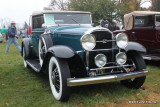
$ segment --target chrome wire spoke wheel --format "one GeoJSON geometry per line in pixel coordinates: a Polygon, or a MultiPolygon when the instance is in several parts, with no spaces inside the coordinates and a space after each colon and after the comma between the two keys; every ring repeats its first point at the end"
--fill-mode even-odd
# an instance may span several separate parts
{"type": "MultiPolygon", "coordinates": [[[[133,72],[137,70],[135,69],[137,69],[135,64],[133,60],[132,59],[128,59],[127,64],[128,65],[130,66],[123,69],[125,69],[125,72],[133,72]]],[[[130,82],[134,81],[135,78],[131,78],[133,79],[129,79],[130,82]]]]}
{"type": "Polygon", "coordinates": [[[39,39],[39,57],[40,65],[42,66],[45,55],[45,54],[47,51],[46,43],[44,38],[42,37],[43,38],[39,39]]]}
{"type": "Polygon", "coordinates": [[[56,91],[59,92],[60,90],[60,78],[59,77],[58,68],[56,66],[55,70],[53,67],[54,70],[52,71],[51,80],[52,78],[52,83],[55,87],[56,91]]]}

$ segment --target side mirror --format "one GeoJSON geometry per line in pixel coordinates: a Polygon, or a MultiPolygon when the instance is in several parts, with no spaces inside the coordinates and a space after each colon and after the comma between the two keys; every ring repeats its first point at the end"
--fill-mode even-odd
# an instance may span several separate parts
{"type": "Polygon", "coordinates": [[[32,35],[32,27],[29,27],[28,30],[28,35],[32,35]]]}

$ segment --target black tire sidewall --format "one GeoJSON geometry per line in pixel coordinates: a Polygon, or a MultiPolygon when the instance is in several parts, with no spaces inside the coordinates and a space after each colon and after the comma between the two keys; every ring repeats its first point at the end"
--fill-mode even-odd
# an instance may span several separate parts
{"type": "MultiPolygon", "coordinates": [[[[146,65],[144,60],[140,54],[141,53],[135,52],[131,52],[127,54],[128,59],[130,59],[135,63],[136,67],[136,71],[141,71],[145,69],[146,69],[146,65]]],[[[129,88],[137,89],[141,87],[145,81],[146,77],[147,76],[145,76],[136,78],[132,81],[130,79],[126,80],[122,80],[121,83],[129,88]]]]}

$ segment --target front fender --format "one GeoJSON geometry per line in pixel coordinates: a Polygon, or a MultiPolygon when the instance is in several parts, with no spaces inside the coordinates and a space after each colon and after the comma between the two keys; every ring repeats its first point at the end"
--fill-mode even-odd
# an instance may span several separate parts
{"type": "Polygon", "coordinates": [[[42,72],[43,70],[47,70],[46,69],[49,64],[49,61],[52,56],[59,58],[68,59],[74,56],[75,56],[76,53],[70,48],[66,46],[60,45],[55,45],[57,46],[53,46],[49,48],[45,56],[44,61],[42,66],[42,70],[41,68],[42,72]]]}
{"type": "Polygon", "coordinates": [[[131,51],[136,51],[146,53],[146,48],[142,45],[136,42],[128,42],[128,44],[126,48],[125,49],[126,52],[131,51]]]}
{"type": "Polygon", "coordinates": [[[83,77],[87,76],[87,71],[86,73],[85,65],[83,61],[79,55],[73,50],[70,48],[66,46],[60,45],[56,45],[58,46],[53,46],[49,48],[47,53],[46,53],[45,57],[42,67],[42,69],[40,70],[44,71],[44,70],[46,71],[47,66],[48,68],[50,58],[53,56],[59,58],[66,59],[67,63],[68,62],[70,70],[71,70],[71,74],[77,77],[83,77]]]}
{"type": "Polygon", "coordinates": [[[48,49],[48,52],[53,54],[55,57],[60,58],[69,58],[73,57],[76,53],[70,48],[66,46],[60,45],[56,45],[58,46],[53,46],[48,49]]]}

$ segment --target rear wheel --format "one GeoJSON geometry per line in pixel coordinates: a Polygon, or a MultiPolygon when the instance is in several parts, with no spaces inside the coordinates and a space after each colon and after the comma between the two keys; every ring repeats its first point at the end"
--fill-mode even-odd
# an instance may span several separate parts
{"type": "Polygon", "coordinates": [[[29,68],[28,64],[26,62],[26,57],[25,48],[23,46],[23,58],[24,66],[25,68],[29,68]]]}
{"type": "Polygon", "coordinates": [[[42,66],[45,54],[46,54],[47,50],[47,48],[45,40],[42,36],[40,40],[39,38],[39,57],[40,65],[42,66]]]}
{"type": "Polygon", "coordinates": [[[69,99],[70,93],[70,89],[67,85],[67,78],[70,78],[70,72],[69,67],[67,61],[57,58],[53,57],[51,57],[49,64],[49,80],[52,93],[56,100],[63,101],[67,101],[69,99]]]}
{"type": "MultiPolygon", "coordinates": [[[[132,68],[128,68],[131,69],[132,72],[137,71],[143,71],[141,70],[146,69],[146,65],[143,58],[142,57],[139,53],[135,52],[132,52],[127,55],[128,56],[128,60],[130,61],[127,61],[128,63],[133,65],[133,67],[132,68]]],[[[122,79],[121,84],[129,88],[137,89],[141,87],[145,81],[146,77],[147,76],[144,76],[142,77],[135,78],[131,79],[123,80],[122,79]]]]}

